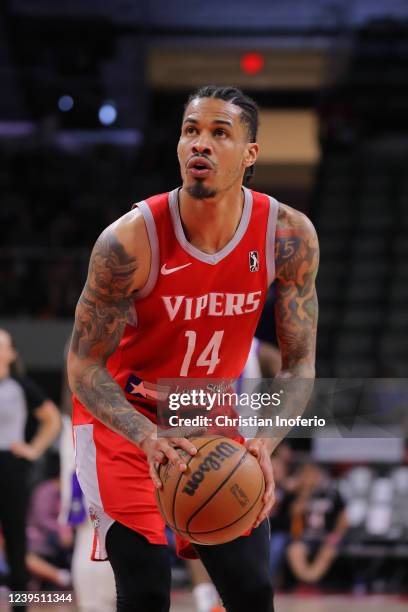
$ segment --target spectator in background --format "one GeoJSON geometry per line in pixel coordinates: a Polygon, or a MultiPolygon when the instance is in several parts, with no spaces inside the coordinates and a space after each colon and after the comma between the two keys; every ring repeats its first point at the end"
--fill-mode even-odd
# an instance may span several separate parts
{"type": "Polygon", "coordinates": [[[70,551],[73,540],[72,529],[61,527],[58,521],[61,505],[60,480],[60,467],[59,454],[52,453],[47,455],[46,479],[38,485],[32,494],[28,519],[28,526],[27,531],[29,551],[26,558],[27,567],[30,573],[43,581],[42,587],[47,588],[56,585],[60,587],[68,587],[71,583],[71,578],[69,570],[70,564],[70,551]]]}
{"type": "MultiPolygon", "coordinates": [[[[27,480],[28,464],[40,457],[58,435],[61,423],[58,409],[28,377],[16,377],[13,368],[18,356],[10,335],[6,330],[0,329],[0,499],[0,522],[2,526],[8,565],[10,570],[9,581],[10,589],[16,591],[27,590],[26,549],[26,512],[28,504],[28,487],[27,480]],[[29,444],[25,442],[24,433],[27,420],[31,412],[40,423],[40,427],[29,444]]],[[[20,612],[24,609],[21,605],[17,607],[20,612]]]]}
{"type": "Polygon", "coordinates": [[[348,528],[346,514],[343,502],[338,492],[330,484],[326,475],[319,466],[310,463],[300,467],[294,500],[291,504],[289,512],[291,524],[291,541],[287,550],[287,557],[289,566],[295,577],[300,581],[311,584],[319,582],[328,572],[338,554],[338,547],[348,528]]]}
{"type": "Polygon", "coordinates": [[[290,454],[290,449],[286,443],[282,443],[276,450],[272,458],[275,484],[275,503],[269,518],[270,528],[270,571],[274,586],[276,586],[280,576],[280,572],[285,558],[286,549],[290,539],[290,523],[289,508],[294,499],[293,488],[293,479],[289,476],[290,464],[285,458],[290,454]]]}

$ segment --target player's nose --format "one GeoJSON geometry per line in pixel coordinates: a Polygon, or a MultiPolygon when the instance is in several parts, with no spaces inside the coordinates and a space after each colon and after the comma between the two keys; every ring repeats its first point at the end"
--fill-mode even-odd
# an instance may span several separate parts
{"type": "Polygon", "coordinates": [[[210,155],[211,153],[211,147],[206,136],[200,134],[196,141],[192,144],[192,150],[194,154],[205,154],[210,155]]]}

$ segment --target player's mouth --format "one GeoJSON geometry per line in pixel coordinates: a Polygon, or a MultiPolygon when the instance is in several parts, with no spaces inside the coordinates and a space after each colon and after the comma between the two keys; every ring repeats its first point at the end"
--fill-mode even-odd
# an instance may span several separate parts
{"type": "Polygon", "coordinates": [[[204,178],[208,176],[213,169],[211,162],[207,158],[203,157],[194,157],[187,163],[187,171],[193,176],[197,178],[204,178]]]}

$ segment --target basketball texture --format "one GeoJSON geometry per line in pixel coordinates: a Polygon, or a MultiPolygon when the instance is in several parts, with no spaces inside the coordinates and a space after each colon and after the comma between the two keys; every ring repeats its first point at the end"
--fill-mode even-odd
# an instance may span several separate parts
{"type": "Polygon", "coordinates": [[[252,456],[244,446],[228,438],[217,436],[190,439],[199,452],[193,457],[184,451],[180,451],[186,459],[187,468],[186,472],[180,472],[179,468],[170,463],[159,466],[159,475],[164,488],[155,491],[160,511],[166,523],[182,537],[194,543],[206,545],[222,544],[239,537],[253,525],[262,507],[262,499],[265,488],[263,473],[256,458],[252,456]]]}

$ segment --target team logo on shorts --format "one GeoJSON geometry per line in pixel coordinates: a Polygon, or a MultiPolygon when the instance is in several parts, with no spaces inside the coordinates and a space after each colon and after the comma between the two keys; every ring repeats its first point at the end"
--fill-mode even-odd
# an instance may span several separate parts
{"type": "Polygon", "coordinates": [[[249,268],[250,272],[255,272],[259,271],[259,258],[258,251],[250,251],[249,254],[249,268]]]}
{"type": "Polygon", "coordinates": [[[100,525],[100,519],[97,512],[96,508],[93,506],[89,506],[89,513],[90,519],[93,525],[94,529],[98,529],[100,525]]]}

